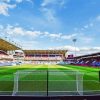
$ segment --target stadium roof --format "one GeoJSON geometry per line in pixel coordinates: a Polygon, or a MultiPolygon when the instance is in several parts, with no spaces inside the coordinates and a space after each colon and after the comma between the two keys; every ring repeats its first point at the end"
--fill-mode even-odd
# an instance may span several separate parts
{"type": "Polygon", "coordinates": [[[0,50],[10,51],[11,50],[16,50],[21,49],[21,48],[17,46],[13,43],[12,43],[9,41],[8,41],[5,39],[0,38],[0,50]]]}
{"type": "Polygon", "coordinates": [[[86,55],[74,57],[77,58],[87,58],[96,57],[100,57],[100,52],[95,53],[86,55]]]}
{"type": "Polygon", "coordinates": [[[26,55],[33,54],[49,54],[47,53],[52,54],[64,54],[68,51],[66,50],[23,50],[26,55]]]}

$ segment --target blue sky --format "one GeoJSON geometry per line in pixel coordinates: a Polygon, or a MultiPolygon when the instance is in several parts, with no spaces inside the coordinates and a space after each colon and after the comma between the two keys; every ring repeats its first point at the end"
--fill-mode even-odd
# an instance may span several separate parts
{"type": "Polygon", "coordinates": [[[75,49],[73,44],[72,39],[77,38],[76,45],[77,56],[78,55],[86,54],[88,53],[99,52],[100,50],[100,0],[0,0],[0,35],[4,37],[8,37],[10,40],[14,41],[19,44],[25,49],[68,49],[70,53],[73,53],[75,49]]]}

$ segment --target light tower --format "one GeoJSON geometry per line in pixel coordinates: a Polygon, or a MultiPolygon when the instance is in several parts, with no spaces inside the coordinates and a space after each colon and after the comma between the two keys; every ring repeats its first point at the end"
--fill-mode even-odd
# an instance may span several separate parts
{"type": "Polygon", "coordinates": [[[76,56],[76,43],[77,39],[75,38],[71,41],[73,41],[75,50],[75,58],[76,56]]]}

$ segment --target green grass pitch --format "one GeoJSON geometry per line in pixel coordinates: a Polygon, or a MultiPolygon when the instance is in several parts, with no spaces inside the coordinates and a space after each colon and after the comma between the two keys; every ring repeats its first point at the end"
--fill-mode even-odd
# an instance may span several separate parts
{"type": "Polygon", "coordinates": [[[8,92],[12,93],[14,86],[14,73],[16,73],[18,71],[28,71],[26,70],[35,71],[45,71],[43,75],[43,73],[37,74],[39,75],[34,75],[34,78],[32,73],[28,76],[26,78],[24,73],[23,75],[20,76],[23,77],[24,74],[24,77],[25,78],[21,78],[22,81],[21,82],[19,77],[19,91],[26,91],[24,90],[31,91],[46,91],[46,78],[47,80],[46,72],[48,69],[49,73],[49,91],[55,91],[53,90],[60,91],[74,91],[75,85],[74,87],[76,81],[72,82],[70,81],[69,83],[69,80],[76,80],[73,78],[75,77],[70,75],[68,76],[66,72],[69,71],[78,71],[83,73],[83,90],[86,91],[94,91],[94,93],[98,91],[99,91],[100,94],[100,87],[98,71],[100,70],[99,68],[87,67],[78,66],[70,65],[35,65],[29,64],[31,65],[26,64],[28,65],[9,66],[6,66],[0,67],[0,93],[1,95],[8,91],[8,92]],[[57,72],[49,72],[52,71],[54,70],[57,72]],[[61,73],[63,72],[64,74],[61,73]],[[29,83],[29,87],[28,85],[29,83]],[[32,81],[33,80],[35,81],[32,81]],[[38,85],[39,84],[41,85],[38,85]],[[38,87],[39,86],[41,87],[38,87]]]}

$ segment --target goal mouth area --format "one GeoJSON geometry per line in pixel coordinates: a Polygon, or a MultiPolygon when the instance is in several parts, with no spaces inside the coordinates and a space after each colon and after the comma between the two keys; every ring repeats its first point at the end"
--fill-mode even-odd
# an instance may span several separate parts
{"type": "MultiPolygon", "coordinates": [[[[100,84],[98,80],[94,80],[95,77],[91,77],[91,73],[83,73],[76,71],[72,71],[48,70],[26,70],[24,71],[19,71],[15,73],[14,72],[14,77],[10,79],[4,80],[5,79],[0,80],[0,96],[24,96],[41,97],[56,97],[61,96],[59,97],[66,96],[100,96],[100,88],[96,86],[100,86],[100,84]],[[84,78],[82,77],[86,78],[84,77],[88,76],[89,80],[82,79],[84,78]],[[10,87],[9,89],[7,88],[10,87]]],[[[92,74],[94,75],[94,71],[92,74]]],[[[96,74],[98,74],[97,72],[96,74]]]]}
{"type": "Polygon", "coordinates": [[[83,73],[76,71],[67,71],[51,70],[33,70],[31,71],[27,70],[25,71],[19,71],[15,73],[14,82],[13,96],[14,95],[29,95],[38,96],[36,95],[41,96],[41,95],[44,96],[55,96],[64,95],[62,96],[69,95],[83,95],[83,73]],[[45,92],[42,92],[43,91],[45,92]]]}

